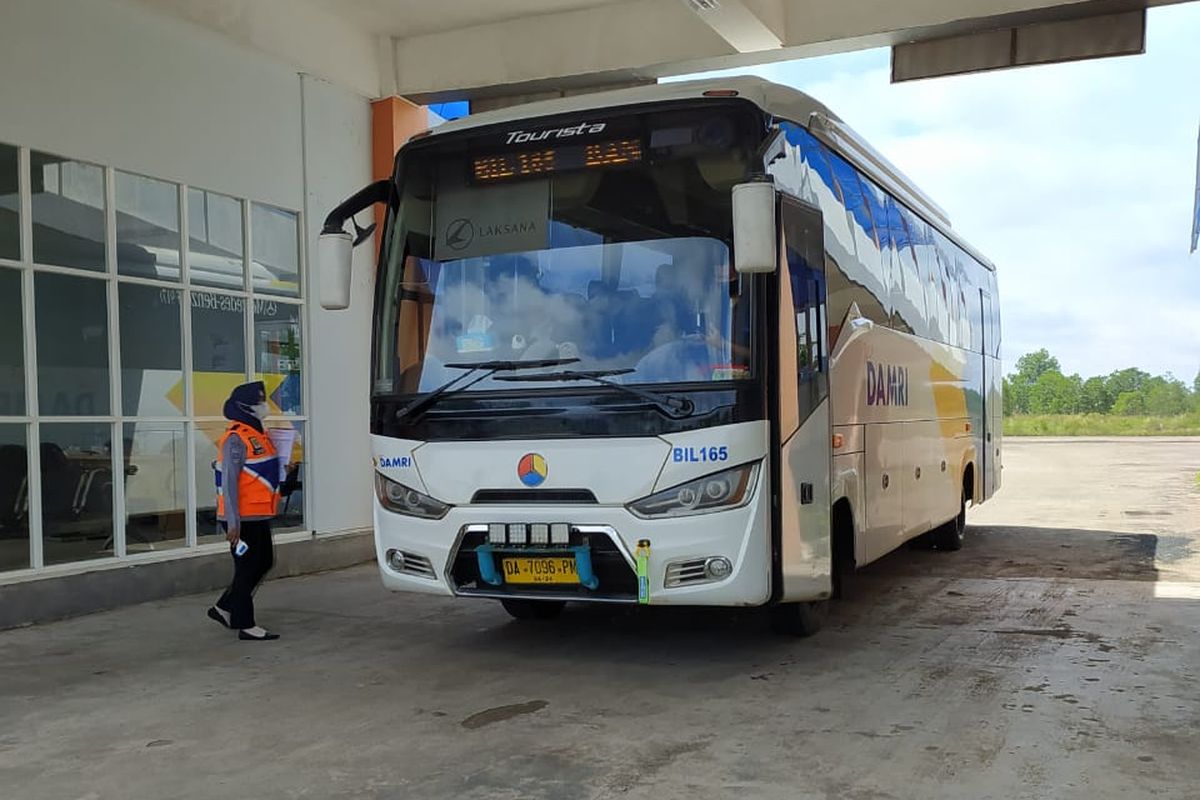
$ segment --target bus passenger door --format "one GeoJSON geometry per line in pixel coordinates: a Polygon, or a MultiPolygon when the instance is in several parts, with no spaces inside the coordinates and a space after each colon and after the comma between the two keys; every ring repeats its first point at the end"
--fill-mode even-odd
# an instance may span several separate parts
{"type": "Polygon", "coordinates": [[[778,302],[777,381],[778,476],[780,505],[777,578],[782,582],[774,593],[779,600],[812,600],[831,592],[830,496],[831,455],[825,277],[822,216],[819,211],[789,197],[781,195],[780,210],[781,236],[778,302]]]}
{"type": "Polygon", "coordinates": [[[980,501],[989,498],[992,494],[992,477],[994,469],[991,456],[993,435],[993,410],[990,406],[991,383],[995,378],[992,371],[989,355],[994,345],[991,339],[991,331],[990,327],[994,312],[991,295],[980,288],[981,332],[982,351],[981,360],[982,384],[980,388],[981,400],[981,430],[977,442],[976,450],[979,455],[979,475],[978,484],[980,501]]]}

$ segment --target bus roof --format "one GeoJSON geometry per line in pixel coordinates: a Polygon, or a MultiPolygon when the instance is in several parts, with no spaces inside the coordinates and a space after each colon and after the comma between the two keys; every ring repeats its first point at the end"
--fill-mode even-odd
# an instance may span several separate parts
{"type": "Polygon", "coordinates": [[[434,135],[455,132],[471,128],[577,112],[676,100],[701,99],[706,91],[732,90],[737,92],[737,97],[751,101],[770,114],[805,124],[812,113],[817,112],[838,119],[827,107],[802,92],[751,75],[727,78],[665,83],[596,92],[533,102],[467,116],[447,122],[431,130],[434,135]]]}
{"type": "Polygon", "coordinates": [[[987,268],[994,271],[994,265],[954,231],[947,213],[921,190],[901,171],[857,134],[826,106],[803,92],[752,75],[657,84],[589,93],[528,103],[471,115],[444,123],[428,132],[434,137],[489,126],[567,114],[678,100],[699,100],[714,92],[736,92],[736,97],[750,101],[772,116],[800,124],[902,201],[909,205],[929,222],[966,250],[987,268]]]}

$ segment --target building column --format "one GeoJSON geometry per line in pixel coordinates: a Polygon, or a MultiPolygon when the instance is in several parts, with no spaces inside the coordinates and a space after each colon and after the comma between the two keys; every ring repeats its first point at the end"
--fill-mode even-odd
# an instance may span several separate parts
{"type": "MultiPolygon", "coordinates": [[[[396,152],[412,135],[430,128],[429,111],[423,106],[417,105],[401,97],[389,96],[372,102],[372,180],[391,178],[396,152]]],[[[382,231],[385,211],[382,205],[376,205],[375,214],[378,230],[382,231]]]]}

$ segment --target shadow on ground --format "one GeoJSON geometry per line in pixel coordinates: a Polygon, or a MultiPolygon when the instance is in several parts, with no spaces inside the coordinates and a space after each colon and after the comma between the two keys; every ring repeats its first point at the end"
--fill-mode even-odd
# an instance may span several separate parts
{"type": "Polygon", "coordinates": [[[860,574],[881,578],[888,576],[953,576],[961,578],[1058,578],[1103,580],[1156,581],[1162,565],[1182,560],[1193,553],[1188,537],[1072,528],[1059,529],[1027,526],[968,526],[965,547],[957,553],[942,553],[902,548],[864,568],[860,574]]]}

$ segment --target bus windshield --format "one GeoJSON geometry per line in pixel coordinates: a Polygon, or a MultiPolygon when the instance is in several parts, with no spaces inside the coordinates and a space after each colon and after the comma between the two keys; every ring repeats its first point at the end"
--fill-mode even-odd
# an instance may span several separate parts
{"type": "MultiPolygon", "coordinates": [[[[732,268],[730,188],[745,177],[754,143],[751,115],[722,108],[718,113],[668,112],[605,123],[556,126],[533,148],[488,148],[486,142],[459,141],[402,156],[400,185],[392,207],[377,293],[374,384],[375,394],[413,394],[429,391],[462,372],[446,364],[485,360],[579,359],[572,370],[628,370],[612,379],[631,384],[713,384],[752,377],[750,283],[732,268]],[[598,128],[606,135],[576,143],[579,132],[598,128]]],[[[534,390],[562,383],[532,382],[517,384],[486,378],[469,390],[534,390]]]]}

